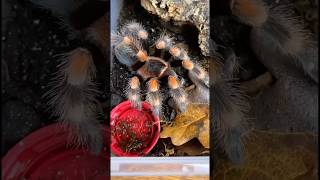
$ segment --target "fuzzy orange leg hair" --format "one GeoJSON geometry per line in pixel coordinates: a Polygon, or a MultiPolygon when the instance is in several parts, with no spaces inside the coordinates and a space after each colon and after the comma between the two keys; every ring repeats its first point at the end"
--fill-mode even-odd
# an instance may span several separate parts
{"type": "Polygon", "coordinates": [[[185,91],[181,85],[181,84],[178,79],[174,76],[170,75],[169,77],[168,75],[168,85],[170,89],[170,94],[179,110],[182,112],[186,111],[186,109],[188,104],[187,93],[186,95],[185,91]]]}
{"type": "Polygon", "coordinates": [[[127,97],[132,104],[133,107],[139,109],[141,109],[141,95],[140,82],[138,77],[135,76],[131,78],[129,82],[129,87],[127,89],[127,97]]]}
{"type": "Polygon", "coordinates": [[[102,144],[103,142],[99,124],[96,119],[97,115],[97,101],[96,97],[99,93],[99,92],[94,81],[96,71],[92,57],[89,51],[83,48],[78,48],[68,53],[63,55],[59,66],[59,70],[53,80],[50,84],[51,88],[44,96],[49,99],[48,102],[49,108],[53,113],[53,115],[57,116],[59,120],[69,131],[69,141],[72,146],[80,146],[89,147],[92,153],[97,154],[102,150],[102,144]]]}
{"type": "Polygon", "coordinates": [[[138,39],[145,40],[148,38],[148,33],[145,29],[144,26],[139,23],[135,22],[129,22],[122,26],[120,33],[123,35],[128,35],[138,39]]]}
{"type": "Polygon", "coordinates": [[[111,33],[111,40],[112,44],[114,47],[114,52],[116,56],[120,62],[128,67],[129,67],[133,66],[136,62],[137,59],[142,62],[143,62],[147,61],[148,57],[148,55],[142,46],[141,42],[137,39],[136,39],[132,36],[127,35],[123,36],[120,34],[111,33]]]}
{"type": "Polygon", "coordinates": [[[147,95],[146,100],[152,105],[154,114],[158,116],[162,115],[161,114],[162,108],[162,96],[160,92],[160,86],[159,82],[157,78],[153,78],[148,81],[148,91],[147,95]]]}
{"type": "Polygon", "coordinates": [[[200,83],[201,84],[205,85],[208,89],[209,87],[209,77],[207,72],[200,66],[191,61],[192,60],[187,59],[182,61],[182,66],[189,71],[189,76],[190,78],[196,85],[200,83]]]}

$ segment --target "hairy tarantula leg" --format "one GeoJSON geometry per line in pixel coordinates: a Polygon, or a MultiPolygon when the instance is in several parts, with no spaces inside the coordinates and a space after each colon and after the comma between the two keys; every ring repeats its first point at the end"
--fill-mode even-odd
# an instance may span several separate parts
{"type": "Polygon", "coordinates": [[[121,28],[120,33],[125,36],[131,36],[138,39],[146,40],[148,37],[148,33],[145,29],[142,24],[133,21],[128,23],[127,23],[121,28]]]}
{"type": "Polygon", "coordinates": [[[209,88],[209,77],[207,72],[202,68],[198,65],[194,63],[190,60],[187,59],[182,61],[182,66],[189,71],[189,76],[190,78],[196,85],[200,83],[201,82],[207,87],[209,88]]]}
{"type": "Polygon", "coordinates": [[[188,55],[186,50],[183,48],[173,44],[173,39],[166,35],[162,35],[156,42],[156,48],[164,52],[164,50],[167,50],[172,55],[168,61],[170,61],[169,62],[173,60],[173,58],[176,58],[180,60],[190,59],[188,55]]]}
{"type": "MultiPolygon", "coordinates": [[[[302,19],[295,17],[292,11],[288,11],[289,6],[267,7],[262,0],[257,0],[253,1],[249,0],[232,0],[231,7],[232,13],[236,16],[244,23],[251,25],[253,29],[251,33],[251,38],[261,43],[252,45],[253,49],[259,49],[259,44],[263,43],[278,51],[275,55],[279,53],[283,55],[290,56],[293,60],[292,64],[297,65],[310,77],[317,83],[319,78],[318,65],[318,47],[316,42],[311,37],[311,33],[305,29],[302,23],[302,19]]],[[[256,53],[260,53],[257,50],[256,53]]]]}
{"type": "Polygon", "coordinates": [[[103,142],[99,124],[96,120],[96,115],[97,103],[96,96],[99,92],[94,81],[96,71],[91,54],[89,51],[83,48],[77,48],[69,53],[61,59],[61,63],[59,66],[59,70],[50,85],[51,89],[43,95],[48,99],[49,110],[52,110],[54,116],[58,116],[61,123],[70,131],[69,140],[72,145],[81,146],[89,146],[92,153],[97,154],[101,151],[103,142]]]}
{"type": "Polygon", "coordinates": [[[111,42],[113,43],[115,56],[116,56],[120,63],[124,64],[128,67],[131,67],[138,62],[136,61],[144,62],[148,60],[148,55],[146,51],[143,48],[140,42],[136,39],[130,36],[120,36],[122,35],[112,33],[111,38],[111,42]]]}
{"type": "Polygon", "coordinates": [[[239,20],[249,25],[256,27],[260,26],[267,21],[268,15],[268,9],[264,2],[261,0],[231,0],[230,4],[233,15],[238,16],[239,20]]]}
{"type": "Polygon", "coordinates": [[[150,103],[153,108],[153,111],[156,116],[160,116],[161,112],[162,104],[162,98],[161,94],[159,90],[160,90],[160,86],[157,78],[153,78],[149,80],[148,85],[148,91],[146,99],[150,103]]]}
{"type": "Polygon", "coordinates": [[[169,48],[171,48],[173,44],[173,42],[172,38],[171,38],[167,35],[161,35],[160,38],[158,38],[155,44],[157,49],[162,49],[169,50],[169,48]]]}
{"type": "Polygon", "coordinates": [[[180,83],[178,79],[174,76],[170,76],[172,75],[168,76],[168,85],[170,89],[170,94],[173,99],[175,103],[179,109],[180,112],[184,112],[186,109],[188,102],[187,98],[187,94],[186,94],[184,89],[182,88],[180,83]]]}
{"type": "Polygon", "coordinates": [[[172,38],[171,38],[167,35],[162,34],[160,37],[161,38],[158,38],[155,44],[156,49],[161,50],[160,57],[162,58],[164,57],[165,51],[170,49],[171,46],[172,48],[173,42],[172,38]]]}
{"type": "Polygon", "coordinates": [[[127,92],[127,97],[131,103],[133,107],[138,109],[141,110],[141,95],[140,82],[138,77],[136,76],[135,76],[130,79],[129,86],[127,92]]]}
{"type": "Polygon", "coordinates": [[[176,58],[180,59],[181,60],[189,58],[186,51],[184,49],[177,46],[173,44],[173,39],[166,35],[161,35],[161,37],[157,40],[155,44],[157,49],[162,50],[168,50],[170,54],[176,58]]]}
{"type": "Polygon", "coordinates": [[[172,46],[171,48],[170,46],[169,52],[172,56],[178,59],[183,60],[190,60],[190,59],[186,51],[182,48],[174,46],[172,46]]]}
{"type": "Polygon", "coordinates": [[[212,113],[215,121],[215,127],[217,134],[218,145],[223,148],[226,154],[231,161],[235,163],[239,163],[243,162],[244,157],[245,153],[245,148],[243,144],[243,136],[248,130],[248,124],[247,119],[244,115],[248,112],[249,106],[247,101],[242,92],[237,85],[230,81],[218,80],[212,89],[213,93],[212,92],[213,97],[209,99],[215,102],[214,109],[212,113]]]}
{"type": "Polygon", "coordinates": [[[245,148],[243,142],[244,135],[248,132],[249,128],[249,124],[248,119],[246,115],[249,110],[250,106],[248,100],[240,87],[237,83],[233,81],[233,70],[228,67],[230,65],[220,63],[219,59],[211,57],[210,62],[211,60],[210,67],[211,71],[210,71],[212,79],[209,80],[213,82],[212,83],[210,89],[211,92],[210,97],[210,101],[214,103],[213,110],[211,113],[213,121],[214,128],[217,135],[215,137],[217,141],[217,145],[223,149],[230,160],[234,163],[239,163],[243,162],[245,155],[245,148]]]}

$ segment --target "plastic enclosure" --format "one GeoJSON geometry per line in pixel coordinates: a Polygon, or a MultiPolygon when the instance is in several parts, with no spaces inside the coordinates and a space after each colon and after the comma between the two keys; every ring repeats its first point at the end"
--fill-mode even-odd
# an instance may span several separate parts
{"type": "MultiPolygon", "coordinates": [[[[111,167],[111,176],[168,176],[209,176],[209,163],[210,161],[209,156],[198,156],[166,157],[116,157],[112,154],[110,163],[111,167]]],[[[111,32],[117,32],[118,20],[119,14],[122,8],[123,0],[111,0],[110,19],[111,17],[111,32]]],[[[110,59],[111,61],[113,56],[111,52],[111,57],[110,59]]]]}
{"type": "Polygon", "coordinates": [[[111,172],[111,176],[209,176],[209,156],[189,157],[183,156],[185,157],[111,157],[111,166],[110,170],[111,172]]]}

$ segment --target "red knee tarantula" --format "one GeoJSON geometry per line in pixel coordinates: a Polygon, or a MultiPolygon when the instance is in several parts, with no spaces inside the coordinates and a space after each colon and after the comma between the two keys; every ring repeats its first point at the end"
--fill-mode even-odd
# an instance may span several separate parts
{"type": "MultiPolygon", "coordinates": [[[[158,80],[164,77],[168,76],[168,85],[170,89],[170,95],[172,96],[175,103],[180,111],[185,111],[188,103],[188,98],[181,83],[179,82],[178,77],[174,70],[170,66],[170,62],[160,57],[149,56],[145,50],[142,44],[148,37],[148,33],[141,24],[135,22],[131,22],[122,26],[119,33],[112,33],[111,38],[112,47],[113,47],[115,55],[120,62],[128,67],[132,71],[136,71],[144,80],[148,80],[148,91],[146,99],[152,105],[154,114],[159,116],[161,113],[161,108],[162,100],[160,90],[160,85],[158,80]]],[[[191,61],[186,51],[181,46],[177,45],[173,42],[173,39],[166,35],[161,35],[154,45],[157,50],[162,52],[162,56],[166,50],[175,58],[181,61],[181,65],[188,70],[190,79],[199,87],[209,88],[209,78],[207,72],[197,64],[191,61]]],[[[127,98],[131,101],[133,106],[137,108],[141,108],[140,85],[139,77],[135,76],[131,78],[127,92],[127,98]]],[[[209,96],[204,97],[208,102],[209,96]]]]}
{"type": "MultiPolygon", "coordinates": [[[[243,159],[244,151],[242,136],[247,131],[246,120],[247,102],[239,88],[230,79],[234,79],[233,74],[236,62],[235,58],[227,58],[224,64],[217,63],[218,56],[209,59],[214,62],[210,68],[210,77],[196,62],[192,62],[184,49],[173,42],[173,38],[163,35],[156,41],[155,46],[160,52],[168,51],[175,58],[181,61],[182,66],[189,71],[189,76],[191,80],[202,93],[204,99],[208,102],[209,80],[211,93],[210,102],[213,108],[212,119],[214,126],[214,134],[217,138],[218,143],[233,162],[239,162],[243,159]]],[[[232,13],[239,21],[252,27],[251,36],[252,48],[261,61],[270,69],[275,77],[283,76],[282,70],[269,63],[275,61],[271,58],[264,60],[271,55],[289,57],[295,61],[289,63],[302,69],[314,82],[318,84],[318,59],[316,47],[309,43],[309,38],[298,21],[295,20],[281,8],[268,6],[261,0],[230,0],[228,6],[232,13]],[[269,55],[264,53],[268,49],[269,55]]],[[[92,55],[87,48],[79,48],[66,55],[59,72],[57,81],[53,82],[53,90],[47,93],[51,100],[49,102],[54,113],[68,125],[80,144],[89,144],[95,153],[101,149],[101,136],[99,132],[99,127],[95,121],[97,104],[97,89],[94,79],[96,71],[92,55]]],[[[158,79],[167,77],[171,95],[175,101],[180,111],[184,111],[189,99],[184,91],[183,87],[177,75],[170,67],[170,61],[159,57],[149,56],[143,47],[144,42],[148,37],[148,33],[138,23],[128,23],[121,28],[120,32],[112,35],[112,45],[117,59],[145,80],[149,79],[148,86],[147,100],[152,104],[155,114],[161,115],[161,97],[158,79]]],[[[67,7],[64,0],[50,1],[32,0],[37,1],[54,10],[67,21],[78,34],[85,32],[100,48],[105,55],[109,35],[106,23],[108,18],[101,15],[88,21],[87,25],[82,28],[78,20],[88,20],[86,15],[81,16],[87,18],[78,18],[71,13],[65,13],[65,8],[70,10],[92,7],[85,4],[72,7],[72,1],[67,7]],[[65,5],[58,5],[53,8],[54,3],[65,5]]],[[[140,81],[138,77],[134,77],[130,80],[127,94],[134,107],[140,108],[141,96],[140,81]]],[[[83,0],[79,3],[90,2],[83,0]]]]}

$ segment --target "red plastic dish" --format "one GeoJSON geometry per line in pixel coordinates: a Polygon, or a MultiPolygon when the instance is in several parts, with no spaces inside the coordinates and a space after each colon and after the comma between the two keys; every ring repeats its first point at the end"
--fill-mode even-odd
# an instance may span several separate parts
{"type": "Polygon", "coordinates": [[[142,156],[146,155],[150,152],[157,142],[159,138],[160,134],[160,122],[158,116],[153,115],[150,105],[146,102],[142,102],[142,109],[140,110],[131,107],[131,101],[124,101],[118,105],[111,111],[110,116],[111,140],[111,149],[112,153],[118,156],[142,156]],[[124,143],[133,136],[139,143],[144,145],[139,147],[141,149],[134,151],[130,151],[123,148],[128,148],[124,143]],[[122,127],[126,127],[130,130],[122,130],[122,127]],[[129,134],[125,132],[131,132],[129,134]]]}
{"type": "MultiPolygon", "coordinates": [[[[36,131],[26,137],[13,147],[2,159],[2,180],[23,179],[33,180],[46,179],[67,179],[71,180],[88,179],[97,180],[108,179],[109,175],[109,153],[104,152],[97,156],[91,155],[88,151],[83,149],[67,148],[67,137],[68,133],[58,124],[52,124],[36,131]]],[[[107,129],[104,127],[104,134],[108,136],[107,129]]],[[[105,141],[107,142],[109,138],[105,137],[105,141]]]]}

